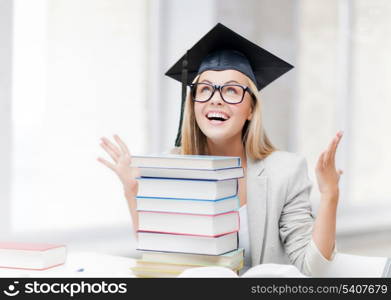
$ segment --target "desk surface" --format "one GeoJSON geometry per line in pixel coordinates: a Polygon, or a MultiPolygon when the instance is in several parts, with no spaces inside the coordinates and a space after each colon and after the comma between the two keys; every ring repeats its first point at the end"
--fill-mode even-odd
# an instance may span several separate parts
{"type": "MultiPolygon", "coordinates": [[[[68,252],[66,264],[44,271],[15,270],[11,269],[0,268],[0,277],[137,277],[131,272],[130,268],[136,264],[136,260],[132,258],[91,252],[68,252]],[[77,271],[82,269],[84,271],[77,271]]],[[[391,277],[391,258],[381,257],[363,257],[354,255],[338,254],[333,264],[330,265],[324,277],[391,277]]]]}
{"type": "Polygon", "coordinates": [[[135,259],[126,257],[103,254],[92,252],[68,252],[66,262],[64,265],[52,268],[48,270],[42,271],[18,270],[0,268],[0,277],[135,277],[129,268],[135,265],[135,259]]]}

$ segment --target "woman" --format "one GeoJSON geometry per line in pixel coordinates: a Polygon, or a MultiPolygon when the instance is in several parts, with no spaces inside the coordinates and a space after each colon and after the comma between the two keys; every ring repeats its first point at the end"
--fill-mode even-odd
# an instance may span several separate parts
{"type": "MultiPolygon", "coordinates": [[[[191,81],[191,91],[186,97],[183,120],[178,134],[182,146],[172,149],[170,153],[237,156],[241,158],[245,176],[239,180],[238,194],[240,201],[241,229],[239,233],[240,246],[245,248],[245,270],[252,266],[263,263],[293,264],[306,275],[321,276],[323,270],[334,256],[335,250],[336,213],[339,195],[338,182],[342,172],[335,169],[335,153],[342,135],[339,131],[326,150],[320,155],[316,168],[318,186],[322,196],[318,214],[315,220],[312,214],[309,198],[312,185],[308,178],[307,166],[304,158],[296,154],[278,150],[272,144],[263,130],[261,116],[261,101],[258,91],[283,73],[274,71],[269,67],[256,72],[257,66],[251,52],[246,51],[249,42],[237,39],[237,34],[219,24],[201,40],[210,43],[210,36],[220,41],[219,45],[229,37],[231,44],[216,49],[216,43],[209,47],[202,47],[208,54],[197,58],[188,51],[185,60],[199,61],[192,66],[197,69],[191,81]]],[[[138,169],[129,167],[131,155],[125,143],[115,134],[116,145],[106,138],[102,138],[101,146],[111,156],[115,163],[108,162],[102,158],[97,159],[116,173],[122,182],[132,217],[134,230],[138,227],[135,196],[138,190],[138,169]]],[[[261,57],[268,56],[266,61],[270,62],[270,53],[260,52],[261,57]]],[[[281,67],[281,61],[273,57],[275,66],[281,67]]],[[[181,81],[188,84],[188,80],[182,71],[181,81]]],[[[186,68],[187,61],[181,64],[186,68]]],[[[259,59],[264,65],[266,60],[259,59]]],[[[192,73],[191,66],[188,73],[192,73]]]]}

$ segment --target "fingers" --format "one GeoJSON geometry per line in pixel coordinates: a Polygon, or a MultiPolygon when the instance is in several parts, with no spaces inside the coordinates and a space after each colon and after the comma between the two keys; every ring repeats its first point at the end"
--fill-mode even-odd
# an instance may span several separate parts
{"type": "Polygon", "coordinates": [[[111,163],[104,159],[100,157],[98,157],[97,160],[114,171],[115,171],[115,167],[114,164],[111,163]]]}
{"type": "Polygon", "coordinates": [[[124,142],[122,141],[118,135],[114,135],[114,138],[120,146],[123,152],[130,155],[130,152],[128,148],[124,142]]]}
{"type": "Polygon", "coordinates": [[[335,140],[335,138],[333,138],[333,139],[330,143],[327,149],[326,149],[323,161],[323,166],[326,167],[329,162],[330,158],[332,154],[332,151],[335,140]]]}
{"type": "Polygon", "coordinates": [[[119,161],[118,160],[118,155],[106,144],[102,142],[101,144],[100,144],[103,149],[109,154],[114,161],[115,162],[119,161]]]}
{"type": "Polygon", "coordinates": [[[324,157],[323,166],[325,167],[330,164],[330,165],[334,166],[335,164],[335,158],[336,150],[340,141],[342,137],[343,133],[342,131],[339,131],[335,137],[333,138],[326,151],[326,153],[324,157]]]}
{"type": "Polygon", "coordinates": [[[337,148],[342,138],[343,134],[342,130],[337,133],[336,140],[333,150],[332,157],[331,159],[334,161],[335,161],[335,157],[337,148]]]}
{"type": "Polygon", "coordinates": [[[117,157],[121,155],[121,152],[119,148],[108,139],[104,137],[101,138],[101,139],[103,143],[109,147],[117,157]]]}
{"type": "Polygon", "coordinates": [[[325,152],[326,151],[322,152],[318,159],[317,163],[316,168],[317,169],[319,170],[323,168],[323,163],[325,152]]]}

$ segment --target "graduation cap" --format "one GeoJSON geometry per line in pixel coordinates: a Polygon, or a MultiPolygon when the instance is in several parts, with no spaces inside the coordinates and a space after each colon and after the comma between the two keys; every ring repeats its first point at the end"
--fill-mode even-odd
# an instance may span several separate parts
{"type": "Polygon", "coordinates": [[[166,75],[182,83],[182,96],[180,121],[175,146],[180,146],[181,134],[181,130],[184,106],[186,95],[186,87],[191,84],[197,75],[207,70],[226,70],[231,69],[239,71],[248,76],[260,90],[279,77],[293,68],[293,66],[238,34],[220,23],[218,23],[176,62],[165,74],[166,75]]]}

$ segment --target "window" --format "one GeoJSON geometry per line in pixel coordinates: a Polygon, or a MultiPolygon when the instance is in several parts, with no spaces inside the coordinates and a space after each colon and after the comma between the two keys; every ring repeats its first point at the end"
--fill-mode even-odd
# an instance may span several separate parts
{"type": "Polygon", "coordinates": [[[146,5],[145,1],[78,1],[42,0],[38,1],[18,0],[14,4],[14,34],[12,122],[13,130],[12,227],[15,232],[34,230],[62,230],[131,224],[127,205],[120,184],[115,174],[95,160],[99,156],[110,158],[99,145],[99,138],[104,135],[112,139],[112,134],[117,133],[125,140],[133,153],[141,153],[145,151],[146,137],[144,126],[146,116],[145,105],[145,70],[144,65],[146,58],[146,5]]]}
{"type": "MultiPolygon", "coordinates": [[[[297,117],[299,128],[298,151],[304,153],[309,159],[309,166],[315,166],[318,158],[338,129],[346,130],[337,155],[337,166],[345,171],[341,181],[341,195],[339,207],[338,230],[368,230],[370,226],[377,229],[390,228],[390,213],[391,205],[388,184],[391,173],[391,156],[389,152],[391,145],[389,136],[391,105],[390,99],[391,61],[389,57],[391,43],[386,37],[390,35],[391,22],[388,17],[391,12],[391,3],[384,1],[343,1],[314,2],[306,1],[302,3],[299,25],[299,61],[298,112],[297,117]]],[[[319,203],[319,192],[314,187],[313,198],[315,204],[319,203]]],[[[315,172],[311,168],[310,173],[316,186],[315,172]]]]}

